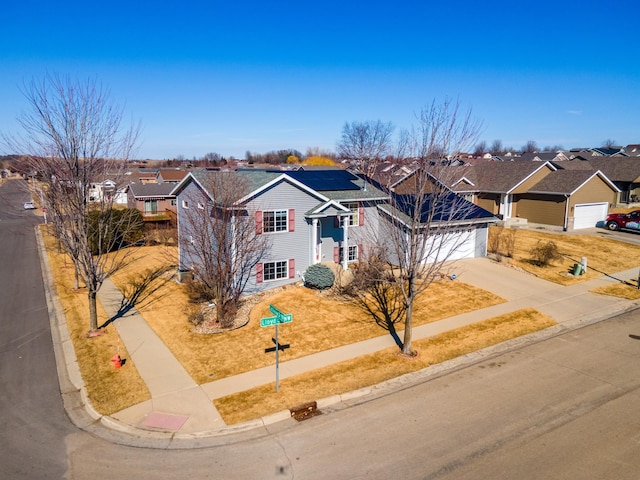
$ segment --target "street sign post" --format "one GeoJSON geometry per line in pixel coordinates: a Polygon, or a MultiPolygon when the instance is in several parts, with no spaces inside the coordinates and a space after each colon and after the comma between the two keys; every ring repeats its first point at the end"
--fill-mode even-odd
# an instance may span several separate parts
{"type": "Polygon", "coordinates": [[[260,326],[263,327],[271,326],[275,325],[275,338],[271,338],[276,346],[265,349],[265,354],[275,350],[276,356],[276,392],[279,392],[279,351],[289,348],[290,344],[281,345],[278,340],[278,328],[279,324],[292,322],[292,314],[286,314],[277,309],[276,307],[270,304],[269,307],[270,312],[276,316],[261,318],[260,322],[260,326]]]}

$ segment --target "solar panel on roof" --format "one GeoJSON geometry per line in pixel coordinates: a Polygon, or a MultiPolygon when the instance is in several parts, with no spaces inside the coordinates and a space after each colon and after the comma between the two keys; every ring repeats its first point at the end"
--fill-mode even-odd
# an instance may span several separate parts
{"type": "Polygon", "coordinates": [[[358,190],[361,188],[354,182],[359,178],[345,170],[317,170],[309,171],[299,170],[295,171],[287,172],[288,175],[296,180],[317,191],[329,191],[358,190]]]}

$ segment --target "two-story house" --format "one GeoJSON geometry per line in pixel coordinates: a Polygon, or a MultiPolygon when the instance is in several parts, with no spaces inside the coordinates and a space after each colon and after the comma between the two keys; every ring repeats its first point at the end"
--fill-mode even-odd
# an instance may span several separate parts
{"type": "MultiPolygon", "coordinates": [[[[269,247],[254,265],[244,292],[251,293],[284,285],[299,280],[310,265],[323,262],[336,264],[346,271],[350,263],[358,262],[372,244],[379,245],[389,225],[402,226],[407,213],[398,210],[404,203],[408,211],[413,207],[407,202],[391,202],[391,194],[374,182],[368,182],[344,169],[286,171],[274,170],[240,170],[232,172],[193,171],[170,192],[176,197],[179,244],[179,266],[184,272],[194,268],[196,260],[189,255],[190,248],[185,245],[193,231],[191,223],[200,215],[210,215],[214,206],[252,220],[256,234],[267,237],[269,247]],[[216,198],[213,185],[222,185],[225,181],[232,186],[221,192],[227,199],[216,198]],[[229,198],[229,188],[238,189],[229,198]]],[[[444,198],[444,202],[464,202],[470,206],[459,210],[465,213],[453,219],[456,227],[447,230],[445,243],[456,244],[456,252],[449,255],[448,260],[486,255],[487,225],[498,219],[492,215],[452,193],[444,198]],[[463,241],[453,241],[450,236],[460,236],[463,241]]],[[[439,228],[436,221],[425,225],[424,229],[439,228]]],[[[437,259],[429,257],[424,261],[433,261],[437,259]]]]}

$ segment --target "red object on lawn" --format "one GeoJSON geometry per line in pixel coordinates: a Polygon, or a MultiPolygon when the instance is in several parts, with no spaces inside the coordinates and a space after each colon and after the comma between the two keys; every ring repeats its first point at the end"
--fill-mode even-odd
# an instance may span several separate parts
{"type": "Polygon", "coordinates": [[[119,369],[120,368],[122,363],[121,358],[119,354],[115,354],[111,359],[111,361],[113,364],[115,369],[119,369]]]}

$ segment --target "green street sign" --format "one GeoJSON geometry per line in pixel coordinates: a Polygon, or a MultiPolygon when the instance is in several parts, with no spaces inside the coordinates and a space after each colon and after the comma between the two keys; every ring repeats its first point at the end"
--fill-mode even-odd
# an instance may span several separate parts
{"type": "Polygon", "coordinates": [[[269,317],[261,318],[260,322],[260,326],[263,327],[271,326],[286,323],[292,322],[292,314],[281,314],[273,317],[269,317]]]}
{"type": "Polygon", "coordinates": [[[268,317],[264,318],[261,318],[260,322],[260,326],[263,327],[270,326],[274,325],[278,323],[277,318],[278,317],[268,317]]]}
{"type": "Polygon", "coordinates": [[[283,315],[283,312],[282,312],[276,308],[276,307],[271,304],[269,306],[269,310],[272,311],[270,312],[277,316],[279,315],[283,315]]]}

